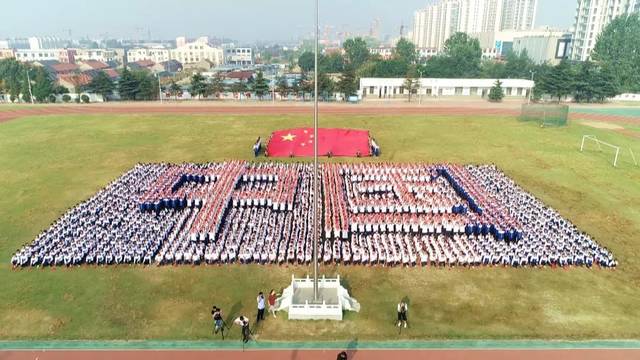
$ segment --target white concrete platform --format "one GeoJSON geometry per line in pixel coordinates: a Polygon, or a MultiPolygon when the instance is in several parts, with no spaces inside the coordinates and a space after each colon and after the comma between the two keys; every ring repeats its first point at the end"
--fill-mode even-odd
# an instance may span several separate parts
{"type": "Polygon", "coordinates": [[[313,279],[309,277],[296,279],[293,275],[291,285],[284,290],[279,302],[278,310],[284,310],[288,312],[288,318],[291,320],[342,320],[344,310],[358,312],[360,308],[359,302],[349,296],[348,291],[340,285],[340,277],[334,278],[325,278],[324,276],[318,280],[319,303],[313,302],[313,279]]]}

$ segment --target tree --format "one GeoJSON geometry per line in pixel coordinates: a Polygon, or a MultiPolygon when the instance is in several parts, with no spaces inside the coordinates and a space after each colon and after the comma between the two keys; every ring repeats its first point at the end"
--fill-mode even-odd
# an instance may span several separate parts
{"type": "Polygon", "coordinates": [[[180,96],[182,92],[182,88],[173,80],[172,80],[170,85],[168,89],[170,96],[173,96],[177,101],[178,96],[180,96]]]}
{"type": "Polygon", "coordinates": [[[112,94],[115,89],[115,85],[111,78],[103,71],[99,71],[96,75],[91,81],[88,85],[88,89],[93,92],[102,96],[106,101],[111,94],[112,94]]]}
{"type": "Polygon", "coordinates": [[[118,91],[120,96],[122,100],[129,100],[127,101],[135,100],[138,92],[138,81],[131,71],[125,67],[121,73],[120,79],[118,83],[118,91]]]}
{"type": "Polygon", "coordinates": [[[44,102],[48,101],[50,95],[52,95],[54,91],[53,83],[48,72],[44,68],[40,67],[35,69],[34,68],[35,73],[32,89],[33,94],[35,98],[38,102],[44,102]]]}
{"type": "Polygon", "coordinates": [[[253,85],[253,90],[257,97],[261,100],[262,100],[265,95],[269,92],[269,85],[267,81],[264,77],[264,75],[262,71],[258,71],[255,81],[253,85]]]}
{"type": "Polygon", "coordinates": [[[321,72],[332,73],[338,73],[343,71],[345,66],[345,60],[343,56],[339,53],[333,53],[326,56],[322,56],[319,66],[321,72]]]}
{"type": "MultiPolygon", "coordinates": [[[[298,60],[298,64],[304,73],[305,72],[309,72],[314,69],[315,65],[315,56],[313,52],[307,52],[309,51],[302,53],[298,60]]],[[[320,63],[320,58],[319,61],[320,63]]]]}
{"type": "Polygon", "coordinates": [[[618,80],[613,72],[609,68],[605,67],[600,67],[593,77],[593,85],[594,91],[593,95],[595,100],[600,102],[604,102],[607,98],[611,98],[622,93],[622,91],[618,83],[618,80]]]}
{"type": "Polygon", "coordinates": [[[415,45],[411,42],[403,38],[401,38],[396,45],[394,52],[394,56],[395,58],[404,62],[408,64],[414,64],[417,59],[417,54],[415,45]]]}
{"type": "Polygon", "coordinates": [[[595,96],[596,89],[595,88],[594,79],[596,75],[597,69],[595,65],[591,62],[587,60],[580,65],[578,73],[574,83],[573,95],[574,101],[579,102],[591,102],[595,96]]]}
{"type": "Polygon", "coordinates": [[[191,91],[190,91],[192,96],[197,96],[199,100],[200,96],[205,96],[207,92],[207,84],[206,84],[204,76],[203,77],[200,73],[196,73],[192,76],[191,81],[191,91]]]}
{"type": "Polygon", "coordinates": [[[291,85],[291,91],[296,97],[299,96],[300,93],[302,89],[302,83],[301,79],[294,79],[294,80],[291,85]]]}
{"type": "Polygon", "coordinates": [[[223,80],[219,73],[213,77],[213,78],[211,83],[209,87],[209,92],[217,98],[225,91],[225,88],[223,80]]]}
{"type": "Polygon", "coordinates": [[[26,81],[26,74],[27,66],[24,64],[14,59],[5,59],[0,61],[0,79],[3,81],[3,85],[6,93],[10,94],[10,99],[18,99],[21,92],[26,81]]]}
{"type": "Polygon", "coordinates": [[[404,84],[405,89],[408,91],[409,95],[408,101],[411,102],[412,96],[414,94],[419,90],[420,86],[420,82],[418,78],[417,70],[415,66],[411,66],[408,72],[407,72],[404,84]]]}
{"type": "Polygon", "coordinates": [[[289,87],[286,77],[282,77],[278,79],[276,86],[276,91],[281,97],[281,99],[287,98],[291,90],[289,87]]]}
{"type": "Polygon", "coordinates": [[[335,88],[335,83],[327,74],[321,73],[318,76],[318,90],[319,96],[322,96],[325,100],[333,95],[335,88]]]}
{"type": "Polygon", "coordinates": [[[610,70],[615,77],[620,87],[622,92],[640,92],[640,13],[635,13],[631,15],[622,15],[612,20],[604,29],[597,38],[595,45],[591,53],[591,58],[600,65],[610,70]]]}
{"type": "Polygon", "coordinates": [[[138,92],[136,98],[138,100],[142,100],[146,101],[153,100],[157,100],[160,92],[159,85],[157,80],[154,75],[146,71],[141,71],[134,73],[138,81],[138,92]]]}
{"type": "Polygon", "coordinates": [[[369,60],[370,56],[369,48],[366,41],[359,37],[354,39],[348,39],[344,42],[343,47],[345,51],[346,56],[345,57],[346,62],[352,66],[356,69],[361,66],[369,60]]]}
{"type": "Polygon", "coordinates": [[[501,102],[504,96],[504,93],[502,89],[502,83],[500,80],[496,80],[488,95],[489,100],[493,102],[501,102]]]}
{"type": "Polygon", "coordinates": [[[559,102],[564,97],[572,93],[574,76],[573,76],[571,67],[568,61],[562,60],[558,65],[553,68],[545,80],[548,93],[553,97],[557,97],[559,102]]]}
{"type": "Polygon", "coordinates": [[[351,96],[356,95],[357,93],[358,86],[355,71],[355,69],[350,65],[344,69],[338,82],[336,85],[338,91],[344,95],[344,99],[347,100],[351,96]]]}
{"type": "Polygon", "coordinates": [[[238,94],[240,95],[240,99],[242,98],[242,94],[246,92],[247,90],[247,85],[243,80],[239,80],[239,81],[231,85],[231,91],[234,95],[238,94]]]}
{"type": "Polygon", "coordinates": [[[465,33],[457,32],[445,41],[444,47],[442,55],[435,56],[429,59],[426,64],[426,73],[431,77],[460,78],[477,78],[481,73],[481,63],[482,51],[478,40],[469,36],[465,33]]]}

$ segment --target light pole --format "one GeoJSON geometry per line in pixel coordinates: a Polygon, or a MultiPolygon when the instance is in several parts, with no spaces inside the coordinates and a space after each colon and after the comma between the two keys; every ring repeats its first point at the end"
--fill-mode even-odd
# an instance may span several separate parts
{"type": "Polygon", "coordinates": [[[163,103],[162,94],[162,89],[160,80],[159,73],[156,73],[157,79],[158,79],[159,93],[159,99],[161,105],[163,103]]]}
{"type": "Polygon", "coordinates": [[[313,243],[314,288],[314,302],[319,302],[318,285],[318,219],[317,215],[318,185],[318,100],[318,63],[319,41],[319,0],[315,0],[315,41],[314,64],[314,151],[313,192],[312,205],[313,227],[312,229],[313,243]]]}
{"type": "Polygon", "coordinates": [[[27,68],[26,71],[27,80],[28,88],[30,99],[31,104],[33,105],[34,104],[34,100],[32,90],[30,78],[29,73],[29,68],[27,68]]]}
{"type": "MultiPolygon", "coordinates": [[[[528,101],[527,104],[530,104],[533,91],[534,88],[533,85],[529,91],[528,101]]],[[[530,70],[531,78],[532,83],[534,79],[534,76],[536,72],[532,70],[530,70]]]]}

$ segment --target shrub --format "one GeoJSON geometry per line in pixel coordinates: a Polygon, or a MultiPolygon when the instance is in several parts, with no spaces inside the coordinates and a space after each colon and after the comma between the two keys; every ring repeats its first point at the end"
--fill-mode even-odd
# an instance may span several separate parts
{"type": "Polygon", "coordinates": [[[62,97],[63,102],[67,103],[71,101],[71,96],[67,94],[64,94],[62,97]]]}
{"type": "Polygon", "coordinates": [[[55,95],[51,94],[50,96],[49,94],[48,101],[51,103],[55,103],[57,99],[55,95]]]}
{"type": "Polygon", "coordinates": [[[90,99],[88,95],[84,94],[81,97],[81,99],[82,103],[86,103],[85,104],[90,102],[90,99]]]}

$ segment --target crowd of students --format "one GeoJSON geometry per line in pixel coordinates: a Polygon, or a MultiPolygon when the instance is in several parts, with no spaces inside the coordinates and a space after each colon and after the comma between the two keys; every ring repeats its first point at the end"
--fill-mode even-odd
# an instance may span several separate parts
{"type": "MultiPolygon", "coordinates": [[[[310,263],[313,252],[312,205],[313,169],[310,164],[252,163],[233,161],[224,163],[194,164],[140,164],[91,198],[70,210],[31,243],[17,250],[11,261],[14,266],[50,266],[90,264],[124,264],[275,263],[310,263]]],[[[618,265],[612,254],[553,210],[522,189],[494,166],[368,163],[364,164],[325,164],[321,168],[318,214],[321,238],[317,250],[321,261],[351,264],[395,266],[442,265],[568,266],[575,265],[613,267],[618,265]]]]}

